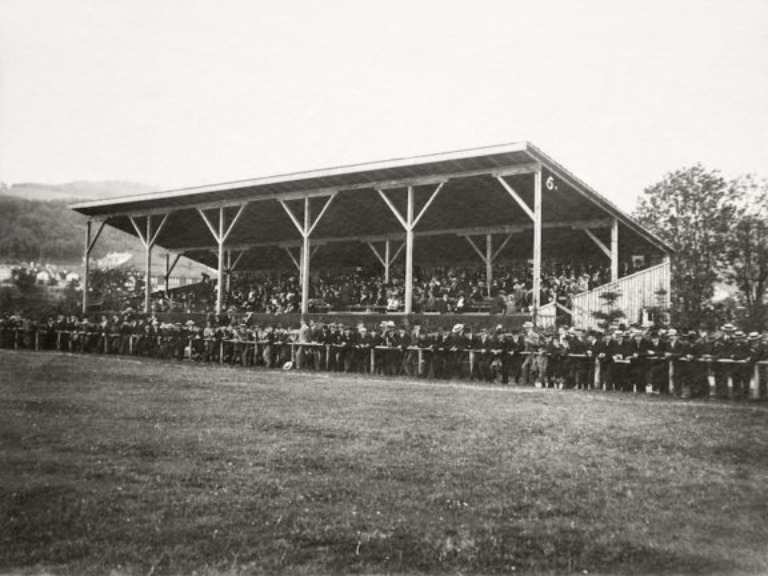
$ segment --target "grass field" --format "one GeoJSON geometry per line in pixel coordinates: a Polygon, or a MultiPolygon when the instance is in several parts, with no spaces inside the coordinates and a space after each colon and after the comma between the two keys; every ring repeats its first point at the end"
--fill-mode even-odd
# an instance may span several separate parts
{"type": "Polygon", "coordinates": [[[0,499],[1,505],[0,572],[84,574],[171,574],[348,573],[739,574],[768,573],[768,406],[744,403],[694,402],[618,394],[539,390],[261,371],[111,357],[0,351],[0,499]]]}

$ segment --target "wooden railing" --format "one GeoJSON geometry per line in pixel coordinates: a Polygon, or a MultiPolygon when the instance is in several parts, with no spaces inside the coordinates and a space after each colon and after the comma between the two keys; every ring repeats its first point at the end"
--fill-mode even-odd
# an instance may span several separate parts
{"type": "MultiPolygon", "coordinates": [[[[289,356],[294,368],[306,350],[318,350],[328,362],[333,349],[342,349],[346,351],[363,352],[366,356],[364,373],[373,373],[377,364],[377,354],[389,351],[410,352],[416,354],[414,376],[424,376],[427,354],[459,354],[470,378],[477,377],[477,356],[491,353],[502,355],[502,351],[478,349],[439,349],[411,346],[394,348],[386,346],[344,345],[289,341],[248,340],[205,338],[198,336],[185,336],[180,342],[183,347],[183,359],[192,359],[195,342],[205,345],[211,353],[211,359],[221,364],[225,362],[225,345],[236,345],[242,348],[240,355],[241,363],[245,365],[245,350],[249,351],[253,360],[267,346],[290,350],[289,356]]],[[[747,398],[759,400],[768,394],[763,378],[768,376],[768,360],[752,361],[705,356],[701,357],[663,357],[643,360],[665,367],[666,382],[670,395],[683,392],[678,373],[683,366],[695,364],[704,366],[709,398],[724,396],[731,398],[737,397],[733,374],[727,374],[720,393],[718,393],[714,367],[729,366],[734,369],[749,369],[747,398]]],[[[66,351],[68,347],[62,341],[76,342],[88,336],[99,336],[98,334],[76,331],[41,332],[36,330],[12,329],[13,341],[10,348],[40,350],[43,336],[53,337],[55,342],[50,350],[66,351]]],[[[136,334],[124,335],[113,333],[101,335],[101,346],[91,351],[106,354],[136,354],[136,342],[143,336],[136,334]]],[[[593,380],[586,383],[586,388],[608,390],[608,383],[603,375],[607,361],[587,354],[564,354],[558,358],[580,359],[593,374],[593,380]]],[[[506,352],[509,358],[533,356],[544,357],[550,355],[544,352],[515,352],[506,352]]],[[[629,358],[611,360],[614,365],[631,365],[634,361],[629,358]]],[[[535,382],[536,387],[548,387],[545,377],[535,382]]],[[[163,343],[163,336],[151,336],[158,347],[163,343]]]]}
{"type": "Polygon", "coordinates": [[[613,305],[623,312],[628,322],[633,323],[638,322],[643,309],[658,306],[660,302],[659,293],[664,290],[663,305],[668,305],[669,297],[671,272],[669,260],[660,264],[624,277],[615,282],[604,285],[587,292],[575,295],[572,299],[573,325],[585,328],[597,328],[598,324],[592,313],[607,310],[606,302],[600,297],[607,292],[619,292],[620,296],[613,305]]]}

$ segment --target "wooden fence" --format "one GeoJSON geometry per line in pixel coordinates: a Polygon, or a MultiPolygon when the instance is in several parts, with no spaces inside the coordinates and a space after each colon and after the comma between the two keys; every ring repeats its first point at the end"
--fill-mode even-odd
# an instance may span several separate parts
{"type": "Polygon", "coordinates": [[[660,306],[667,308],[669,304],[671,271],[669,260],[662,263],[619,279],[617,282],[607,284],[587,292],[575,295],[572,299],[573,325],[585,328],[597,328],[598,324],[592,313],[599,311],[607,311],[608,307],[605,300],[600,297],[607,292],[619,292],[620,296],[613,305],[617,308],[621,309],[629,323],[640,322],[643,309],[660,306]]]}

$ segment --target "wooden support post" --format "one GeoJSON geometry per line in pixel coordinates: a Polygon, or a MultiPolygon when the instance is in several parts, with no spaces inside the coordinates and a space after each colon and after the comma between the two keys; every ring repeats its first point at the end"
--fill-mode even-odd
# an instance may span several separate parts
{"type": "Polygon", "coordinates": [[[385,254],[384,258],[385,266],[385,284],[389,284],[390,280],[390,271],[391,257],[390,253],[391,249],[391,244],[389,239],[385,239],[385,254]]]}
{"type": "Polygon", "coordinates": [[[84,257],[82,290],[83,288],[82,303],[82,313],[87,315],[88,305],[89,279],[89,273],[90,269],[89,264],[89,259],[91,240],[91,223],[89,220],[86,224],[84,257]]]}
{"type": "Polygon", "coordinates": [[[611,229],[611,282],[617,282],[619,277],[619,226],[618,219],[613,219],[611,229]]]}
{"type": "Polygon", "coordinates": [[[151,273],[152,251],[152,240],[151,215],[147,215],[146,236],[147,240],[146,245],[146,263],[145,286],[145,297],[144,310],[148,315],[151,311],[151,273]]]}
{"type": "Polygon", "coordinates": [[[225,211],[222,206],[219,210],[218,250],[218,262],[217,271],[218,275],[217,286],[216,315],[222,314],[223,304],[224,263],[224,245],[223,241],[224,235],[224,225],[225,211]]]}
{"type": "Polygon", "coordinates": [[[712,369],[712,361],[708,359],[707,364],[707,377],[709,388],[709,398],[716,398],[716,381],[715,376],[712,369]]]}
{"type": "Polygon", "coordinates": [[[309,296],[310,270],[310,262],[311,258],[310,249],[310,237],[309,232],[312,225],[310,198],[303,199],[305,204],[304,213],[304,229],[301,259],[302,268],[301,275],[302,289],[301,314],[308,314],[309,296]]]}
{"type": "MultiPolygon", "coordinates": [[[[406,231],[406,241],[404,245],[406,250],[405,291],[405,314],[412,314],[413,298],[413,253],[414,231],[415,227],[424,215],[431,204],[444,186],[445,182],[440,182],[428,200],[416,216],[415,213],[415,193],[414,186],[408,186],[407,207],[407,212],[405,218],[382,189],[377,190],[394,215],[406,231]]],[[[397,252],[393,259],[397,257],[397,252]]]]}
{"type": "Polygon", "coordinates": [[[231,250],[227,250],[226,278],[226,292],[228,296],[231,292],[231,285],[232,265],[231,250]]]}
{"type": "Polygon", "coordinates": [[[537,323],[538,310],[540,306],[541,282],[542,242],[542,174],[540,170],[534,173],[534,226],[533,249],[533,315],[534,323],[537,323]]]}
{"type": "Polygon", "coordinates": [[[406,221],[408,225],[406,232],[406,258],[405,281],[405,296],[404,311],[406,315],[411,314],[413,305],[413,242],[414,238],[413,233],[414,203],[414,186],[408,186],[407,210],[406,221]]]}
{"type": "Polygon", "coordinates": [[[492,267],[493,261],[493,257],[492,234],[488,233],[486,236],[486,256],[485,260],[486,268],[486,274],[487,294],[488,298],[492,296],[491,287],[493,279],[493,272],[492,267]]]}
{"type": "Polygon", "coordinates": [[[170,289],[169,281],[171,274],[175,268],[182,255],[181,253],[175,254],[172,264],[170,261],[170,254],[166,252],[166,268],[165,281],[166,291],[170,289]]]}

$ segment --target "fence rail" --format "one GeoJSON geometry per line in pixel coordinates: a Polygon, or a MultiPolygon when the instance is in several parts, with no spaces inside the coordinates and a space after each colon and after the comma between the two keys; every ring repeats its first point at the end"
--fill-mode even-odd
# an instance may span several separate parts
{"type": "MultiPolygon", "coordinates": [[[[666,384],[671,395],[680,392],[679,371],[697,364],[704,365],[709,397],[718,397],[717,370],[724,367],[745,371],[749,370],[748,397],[756,400],[768,395],[768,390],[763,391],[764,383],[768,384],[768,359],[759,361],[710,357],[651,357],[615,359],[594,357],[590,354],[572,354],[552,355],[544,352],[504,351],[496,349],[450,349],[412,346],[400,347],[320,343],[274,340],[250,340],[193,337],[172,340],[183,345],[185,360],[193,357],[196,344],[201,345],[222,365],[225,361],[225,346],[239,346],[241,363],[245,364],[246,354],[252,354],[254,358],[268,346],[282,350],[290,350],[290,360],[294,365],[301,363],[301,357],[309,350],[317,350],[324,354],[327,367],[334,350],[364,352],[368,354],[365,368],[368,373],[373,373],[377,366],[377,355],[389,352],[414,353],[416,366],[415,375],[424,376],[427,356],[438,353],[459,354],[461,363],[467,368],[470,379],[478,374],[478,357],[496,356],[505,359],[518,358],[518,362],[530,356],[538,358],[575,359],[581,360],[592,375],[592,381],[585,382],[585,387],[606,390],[610,384],[604,375],[608,366],[636,365],[638,360],[662,368],[666,365],[666,384]]],[[[76,331],[47,331],[14,329],[4,330],[3,346],[7,345],[6,334],[12,332],[14,349],[25,348],[40,351],[42,342],[45,338],[50,349],[62,351],[72,343],[78,343],[82,347],[86,336],[96,337],[101,353],[137,354],[139,340],[147,337],[139,334],[99,333],[76,331]]],[[[720,374],[727,397],[736,396],[734,373],[720,374]]],[[[160,335],[149,338],[159,347],[171,341],[160,335]]],[[[546,379],[541,377],[540,386],[547,385],[546,379]]],[[[744,371],[740,377],[744,381],[744,371]]]]}

